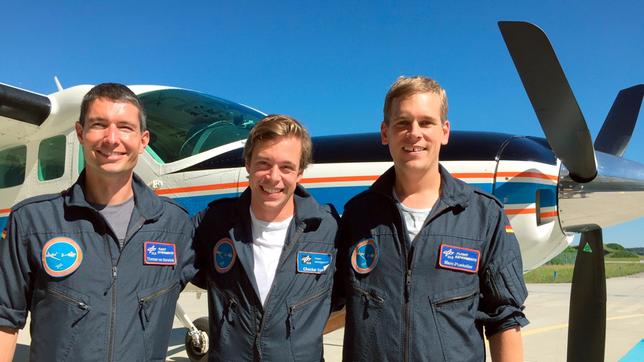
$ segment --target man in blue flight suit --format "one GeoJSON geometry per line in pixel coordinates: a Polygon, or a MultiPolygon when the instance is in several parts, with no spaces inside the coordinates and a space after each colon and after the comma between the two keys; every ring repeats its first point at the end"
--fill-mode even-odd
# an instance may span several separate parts
{"type": "Polygon", "coordinates": [[[384,120],[381,125],[381,141],[388,146],[395,165],[382,175],[369,189],[350,200],[345,207],[338,239],[337,284],[339,293],[346,301],[346,322],[344,340],[343,359],[349,361],[480,361],[485,360],[484,332],[489,340],[492,358],[496,361],[521,361],[523,357],[520,330],[527,322],[522,311],[527,292],[522,275],[522,265],[518,243],[497,199],[454,178],[438,163],[440,147],[448,142],[450,126],[447,116],[447,100],[445,92],[435,81],[424,77],[401,77],[391,87],[385,99],[384,120]]]}
{"type": "Polygon", "coordinates": [[[131,90],[121,84],[105,83],[92,88],[83,98],[79,120],[75,126],[78,139],[83,148],[85,168],[75,184],[61,193],[30,198],[14,206],[10,215],[6,239],[0,242],[0,360],[10,361],[15,350],[17,330],[24,327],[27,313],[31,312],[31,333],[30,360],[35,361],[141,361],[164,360],[172,325],[176,301],[181,290],[195,273],[191,243],[193,229],[187,212],[168,200],[157,197],[133,172],[139,155],[148,144],[149,136],[141,103],[131,90]]]}
{"type": "Polygon", "coordinates": [[[249,185],[239,198],[216,200],[194,218],[197,228],[195,234],[198,274],[193,283],[208,290],[210,343],[209,361],[321,361],[323,357],[322,333],[330,313],[332,284],[335,267],[335,252],[334,242],[337,229],[335,209],[320,205],[298,183],[311,159],[312,143],[307,131],[294,119],[281,115],[271,115],[258,122],[249,134],[244,150],[245,165],[249,175],[249,185]]]}

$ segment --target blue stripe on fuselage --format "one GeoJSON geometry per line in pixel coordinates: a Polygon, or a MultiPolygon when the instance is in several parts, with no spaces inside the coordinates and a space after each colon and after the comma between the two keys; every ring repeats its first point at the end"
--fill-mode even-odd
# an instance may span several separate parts
{"type": "MultiPolygon", "coordinates": [[[[527,204],[535,202],[536,194],[536,190],[542,190],[541,195],[541,207],[547,207],[556,206],[556,186],[531,183],[507,182],[497,184],[495,196],[503,202],[507,204],[527,204]]],[[[368,186],[335,186],[331,187],[325,187],[307,188],[310,194],[314,196],[319,203],[332,203],[341,215],[344,206],[352,197],[368,188],[368,186]]],[[[182,206],[192,215],[204,209],[211,201],[222,198],[238,196],[236,193],[197,196],[177,197],[172,199],[182,206]]],[[[486,192],[491,193],[492,189],[492,183],[471,183],[470,186],[476,187],[486,192]]],[[[8,217],[0,217],[0,230],[5,229],[8,217]]]]}

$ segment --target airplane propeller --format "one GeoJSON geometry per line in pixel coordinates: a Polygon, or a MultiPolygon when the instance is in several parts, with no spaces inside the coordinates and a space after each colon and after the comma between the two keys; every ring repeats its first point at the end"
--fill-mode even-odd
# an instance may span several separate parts
{"type": "Polygon", "coordinates": [[[611,197],[631,197],[641,201],[644,190],[644,166],[621,158],[632,134],[638,115],[644,93],[644,85],[639,85],[620,91],[593,146],[585,120],[549,40],[542,30],[530,23],[501,21],[498,25],[550,146],[562,163],[559,180],[559,217],[561,226],[564,231],[581,233],[573,275],[570,304],[567,357],[568,361],[603,361],[605,349],[606,309],[606,285],[602,228],[615,222],[616,217],[605,216],[618,214],[621,219],[638,217],[644,214],[644,208],[632,202],[628,205],[620,204],[617,198],[610,203],[611,197]]]}

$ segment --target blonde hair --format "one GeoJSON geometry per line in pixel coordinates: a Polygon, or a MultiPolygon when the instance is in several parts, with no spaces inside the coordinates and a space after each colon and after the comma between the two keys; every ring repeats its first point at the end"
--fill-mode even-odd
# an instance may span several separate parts
{"type": "Polygon", "coordinates": [[[252,154],[254,149],[259,143],[281,137],[297,137],[301,142],[301,154],[299,168],[301,173],[312,162],[312,141],[306,129],[295,119],[286,115],[275,114],[277,115],[269,115],[260,120],[252,129],[249,134],[244,148],[243,155],[246,164],[249,165],[251,160],[252,154]]]}
{"type": "Polygon", "coordinates": [[[421,93],[432,93],[439,96],[441,104],[441,122],[447,121],[448,105],[446,91],[434,80],[430,78],[422,76],[417,76],[409,77],[401,76],[394,82],[388,91],[385,98],[383,112],[383,121],[388,124],[392,105],[395,99],[404,99],[413,95],[421,93]]]}

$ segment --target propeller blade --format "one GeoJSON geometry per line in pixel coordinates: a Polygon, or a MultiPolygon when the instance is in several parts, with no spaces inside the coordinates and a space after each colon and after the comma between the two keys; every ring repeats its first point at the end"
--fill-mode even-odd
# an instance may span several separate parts
{"type": "Polygon", "coordinates": [[[16,120],[39,126],[45,121],[50,114],[51,110],[51,103],[48,97],[27,91],[4,84],[0,84],[0,116],[7,117],[16,120]]]}
{"type": "Polygon", "coordinates": [[[567,361],[603,361],[605,349],[606,319],[606,285],[603,242],[601,229],[582,232],[573,273],[569,318],[567,361]]]}
{"type": "Polygon", "coordinates": [[[569,171],[573,179],[578,182],[589,182],[597,175],[595,157],[591,136],[584,118],[554,51],[547,37],[542,30],[532,24],[524,22],[511,22],[501,21],[499,27],[504,39],[541,126],[552,149],[561,160],[569,171]]]}
{"type": "Polygon", "coordinates": [[[639,113],[644,93],[644,84],[640,84],[620,91],[615,100],[594,143],[595,150],[622,157],[632,135],[639,113]]]}

